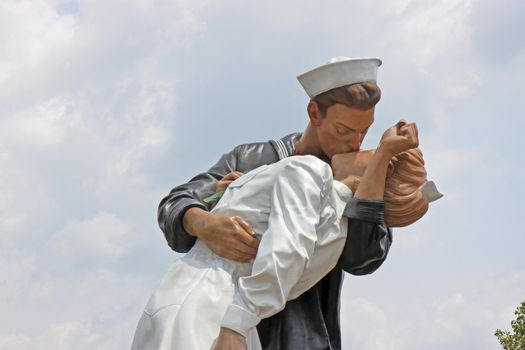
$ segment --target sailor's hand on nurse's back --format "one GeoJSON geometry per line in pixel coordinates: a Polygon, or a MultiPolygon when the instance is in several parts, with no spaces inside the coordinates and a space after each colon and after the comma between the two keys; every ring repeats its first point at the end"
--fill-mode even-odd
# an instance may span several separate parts
{"type": "Polygon", "coordinates": [[[212,213],[196,207],[187,210],[183,218],[183,226],[187,232],[205,242],[208,247],[216,254],[224,258],[240,262],[248,262],[255,257],[259,243],[259,239],[255,236],[252,226],[240,217],[212,213]]]}
{"type": "Polygon", "coordinates": [[[229,173],[222,178],[222,179],[217,182],[216,187],[216,192],[224,191],[229,185],[232,182],[238,178],[243,175],[243,173],[238,171],[234,171],[229,173]]]}
{"type": "Polygon", "coordinates": [[[382,136],[378,149],[392,157],[400,153],[419,146],[418,131],[416,123],[408,123],[404,120],[400,120],[396,125],[386,130],[382,136]]]}

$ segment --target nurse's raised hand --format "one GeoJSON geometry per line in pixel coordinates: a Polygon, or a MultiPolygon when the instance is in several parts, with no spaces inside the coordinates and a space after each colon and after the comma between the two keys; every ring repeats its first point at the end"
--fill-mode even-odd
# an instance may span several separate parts
{"type": "Polygon", "coordinates": [[[408,123],[404,120],[400,120],[397,124],[385,131],[381,138],[378,150],[385,153],[390,157],[392,157],[400,153],[408,150],[412,148],[418,147],[419,143],[418,134],[418,129],[416,123],[408,123]]]}

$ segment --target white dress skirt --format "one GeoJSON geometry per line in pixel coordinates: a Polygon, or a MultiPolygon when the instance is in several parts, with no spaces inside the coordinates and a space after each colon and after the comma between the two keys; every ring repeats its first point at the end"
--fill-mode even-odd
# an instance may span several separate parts
{"type": "Polygon", "coordinates": [[[287,300],[293,299],[309,289],[334,267],[344,246],[347,228],[346,218],[342,219],[344,208],[352,193],[345,185],[333,180],[330,166],[313,156],[288,157],[272,165],[265,165],[253,170],[231,183],[212,212],[222,214],[237,215],[245,219],[261,237],[256,259],[251,263],[238,263],[217,256],[199,239],[185,256],[174,262],[147,304],[137,327],[131,350],[161,350],[181,349],[209,350],[218,336],[222,325],[245,336],[249,350],[262,349],[255,327],[259,321],[284,309],[287,300]]]}
{"type": "MultiPolygon", "coordinates": [[[[219,333],[221,323],[227,308],[232,302],[237,282],[239,277],[249,275],[251,271],[251,263],[236,263],[216,255],[201,241],[197,241],[193,248],[183,257],[173,263],[147,304],[141,318],[133,341],[132,350],[175,349],[193,349],[206,350],[211,349],[219,333]]],[[[256,328],[252,328],[247,339],[248,350],[257,350],[261,348],[256,328]]]]}

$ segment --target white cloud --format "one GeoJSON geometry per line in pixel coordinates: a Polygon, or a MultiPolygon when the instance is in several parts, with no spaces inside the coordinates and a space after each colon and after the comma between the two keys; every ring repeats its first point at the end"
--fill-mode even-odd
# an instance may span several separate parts
{"type": "Polygon", "coordinates": [[[522,21],[525,14],[525,6],[523,2],[519,0],[507,0],[503,3],[495,2],[488,0],[476,0],[472,13],[471,19],[473,26],[473,36],[475,48],[478,54],[478,60],[496,70],[503,70],[520,55],[525,47],[525,30],[522,21]]]}
{"type": "Polygon", "coordinates": [[[62,5],[60,1],[9,1],[0,4],[0,26],[2,49],[0,57],[0,80],[1,101],[8,103],[10,111],[47,101],[58,97],[73,96],[76,102],[83,97],[93,97],[111,90],[122,80],[134,80],[134,70],[148,60],[163,61],[161,74],[164,81],[173,76],[174,67],[163,63],[176,61],[178,51],[184,49],[196,37],[206,31],[206,27],[196,11],[201,11],[202,2],[166,1],[75,1],[79,10],[62,13],[59,9],[62,5]]]}
{"type": "Polygon", "coordinates": [[[11,334],[1,334],[0,337],[0,348],[4,350],[12,350],[23,349],[27,346],[30,341],[30,337],[11,334]]]}
{"type": "Polygon", "coordinates": [[[480,148],[448,149],[444,147],[433,147],[431,151],[425,153],[426,166],[429,173],[434,178],[442,180],[449,180],[456,179],[460,176],[470,171],[484,161],[483,153],[480,148]]]}
{"type": "Polygon", "coordinates": [[[169,150],[170,132],[175,124],[176,69],[165,61],[176,60],[176,51],[182,43],[205,30],[205,25],[193,11],[202,5],[189,2],[163,2],[147,3],[140,1],[113,2],[97,1],[78,2],[78,10],[63,14],[57,9],[64,4],[59,1],[7,1],[0,4],[0,16],[7,21],[0,21],[6,30],[1,31],[0,42],[4,42],[1,66],[13,68],[5,74],[4,84],[0,84],[0,104],[5,106],[0,114],[0,161],[3,171],[0,175],[0,207],[5,208],[0,214],[1,227],[11,232],[35,232],[33,225],[41,232],[43,227],[55,221],[76,219],[71,214],[61,217],[63,210],[70,209],[72,200],[88,205],[94,201],[111,208],[119,202],[139,206],[138,196],[151,197],[151,175],[143,165],[169,150]],[[121,53],[127,53],[133,60],[125,59],[121,53]],[[154,11],[159,7],[166,11],[154,11]]]}
{"type": "Polygon", "coordinates": [[[53,323],[48,326],[43,333],[32,338],[27,336],[0,335],[0,346],[2,345],[1,341],[5,338],[5,347],[1,349],[12,350],[38,350],[45,349],[68,350],[72,349],[84,350],[93,349],[97,350],[108,349],[125,349],[130,347],[131,339],[125,339],[122,334],[122,329],[120,325],[115,326],[103,332],[98,332],[92,328],[89,324],[78,322],[63,322],[61,323],[53,323]]]}
{"type": "MultiPolygon", "coordinates": [[[[351,296],[351,289],[344,289],[341,308],[344,348],[402,350],[419,349],[456,349],[475,348],[481,350],[496,348],[497,341],[493,334],[497,328],[507,329],[513,316],[513,311],[523,299],[525,288],[525,276],[520,272],[510,272],[495,278],[486,278],[474,285],[469,285],[469,281],[457,286],[458,290],[452,285],[445,287],[442,293],[430,295],[418,295],[417,290],[410,291],[410,295],[396,296],[396,300],[388,296],[388,289],[384,290],[385,295],[376,300],[366,295],[351,296]]],[[[355,279],[352,284],[359,283],[355,279]]]]}
{"type": "Polygon", "coordinates": [[[122,349],[129,348],[134,330],[146,301],[144,296],[152,289],[153,281],[134,277],[127,274],[119,274],[107,269],[96,269],[86,274],[80,273],[69,276],[53,276],[51,280],[47,280],[45,275],[35,276],[25,287],[20,295],[26,303],[14,305],[0,305],[0,311],[5,315],[16,313],[16,318],[3,319],[0,323],[3,330],[16,328],[18,332],[3,332],[0,336],[0,346],[3,342],[11,349],[27,350],[48,349],[122,349]],[[42,286],[49,291],[45,295],[41,295],[42,286]]]}
{"type": "MultiPolygon", "coordinates": [[[[341,323],[343,332],[343,342],[347,341],[347,332],[351,331],[350,337],[351,343],[356,348],[363,349],[364,344],[368,341],[368,331],[364,332],[360,330],[376,330],[384,328],[388,324],[388,320],[387,316],[380,307],[369,301],[365,298],[359,297],[361,298],[343,298],[341,302],[341,323]]],[[[347,344],[343,347],[349,347],[348,342],[347,344]]]]}
{"type": "MultiPolygon", "coordinates": [[[[427,218],[424,217],[414,224],[410,226],[400,229],[394,229],[395,248],[398,253],[402,254],[422,251],[429,243],[430,236],[429,234],[430,230],[427,224],[427,218]]],[[[426,215],[427,216],[432,215],[432,205],[431,205],[426,215]]]]}
{"type": "Polygon", "coordinates": [[[462,99],[470,96],[475,88],[481,84],[482,79],[481,74],[473,58],[474,53],[472,49],[472,27],[469,20],[475,1],[447,0],[421,3],[413,1],[402,11],[397,19],[395,30],[387,32],[387,41],[393,47],[397,47],[397,52],[414,68],[419,71],[419,76],[435,91],[429,91],[429,94],[439,94],[439,97],[449,99],[462,99]]]}
{"type": "Polygon", "coordinates": [[[61,254],[73,259],[80,254],[84,254],[92,252],[104,256],[115,258],[120,257],[133,242],[134,235],[131,227],[129,223],[110,213],[101,212],[89,219],[81,221],[74,221],[69,223],[60,231],[51,236],[52,246],[61,254]]]}
{"type": "MultiPolygon", "coordinates": [[[[57,208],[55,200],[50,192],[48,184],[40,179],[37,169],[31,166],[27,166],[21,158],[19,150],[15,149],[9,151],[6,146],[5,150],[0,157],[0,166],[2,170],[0,173],[0,225],[2,234],[0,238],[5,244],[9,244],[13,243],[19,239],[25,239],[33,233],[31,226],[56,214],[57,208]]],[[[0,128],[0,137],[9,134],[4,129],[0,128]]],[[[1,139],[5,141],[6,137],[1,139]]]]}
{"type": "Polygon", "coordinates": [[[19,302],[20,295],[24,293],[31,281],[38,266],[36,257],[25,249],[12,245],[3,238],[2,241],[2,248],[0,248],[0,298],[3,303],[10,303],[15,304],[19,302]]]}
{"type": "Polygon", "coordinates": [[[52,59],[58,57],[57,53],[63,51],[73,42],[75,30],[76,20],[70,16],[60,16],[49,1],[29,1],[25,0],[17,1],[6,0],[0,4],[0,32],[4,33],[0,38],[1,45],[0,56],[0,88],[7,88],[8,82],[24,74],[24,70],[36,70],[51,63],[52,59]]]}
{"type": "Polygon", "coordinates": [[[55,146],[62,143],[66,134],[69,124],[75,123],[74,115],[66,115],[67,106],[64,100],[58,99],[52,99],[47,101],[37,104],[28,109],[20,111],[7,120],[0,124],[3,130],[4,140],[8,140],[12,143],[22,143],[26,145],[32,145],[36,148],[42,147],[55,146]]]}
{"type": "Polygon", "coordinates": [[[177,56],[179,50],[188,50],[193,39],[207,30],[198,13],[204,4],[192,1],[147,1],[80,1],[67,12],[63,1],[6,1],[0,4],[0,103],[0,218],[1,235],[0,264],[0,314],[17,316],[0,319],[0,349],[120,349],[129,347],[134,328],[147,297],[157,281],[155,275],[143,277],[129,261],[138,243],[148,244],[144,228],[155,227],[155,208],[160,197],[152,171],[143,164],[154,161],[169,150],[172,130],[176,123],[177,56]]]}

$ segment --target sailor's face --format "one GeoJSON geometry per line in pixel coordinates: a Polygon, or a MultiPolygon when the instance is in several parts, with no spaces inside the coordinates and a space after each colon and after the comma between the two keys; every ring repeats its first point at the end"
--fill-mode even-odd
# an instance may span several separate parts
{"type": "Polygon", "coordinates": [[[354,152],[359,151],[363,140],[369,128],[374,120],[374,108],[364,111],[353,108],[341,104],[337,104],[328,108],[325,116],[321,118],[317,126],[317,134],[319,145],[325,155],[331,159],[333,155],[341,153],[354,152]]]}

